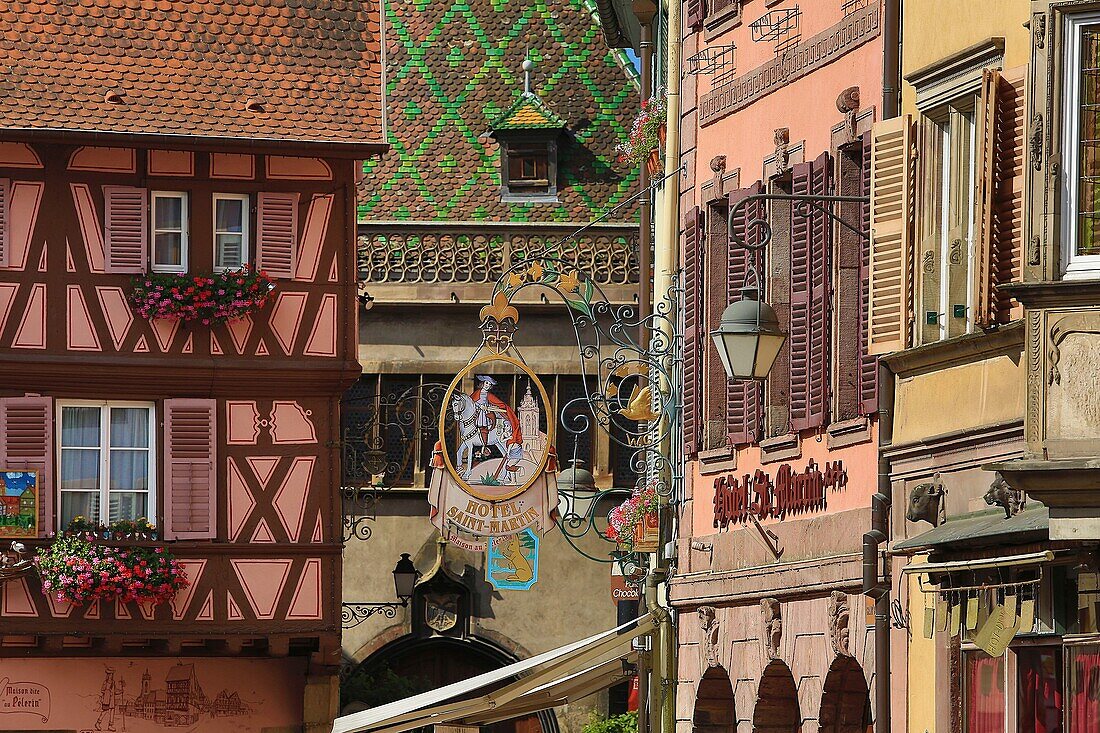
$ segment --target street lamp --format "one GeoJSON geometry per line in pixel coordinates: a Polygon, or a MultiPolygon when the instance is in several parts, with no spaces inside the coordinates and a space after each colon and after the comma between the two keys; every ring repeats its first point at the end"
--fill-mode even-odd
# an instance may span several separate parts
{"type": "Polygon", "coordinates": [[[772,307],[759,299],[759,290],[754,287],[746,287],[741,290],[742,299],[728,306],[723,313],[719,326],[711,334],[729,379],[762,380],[766,378],[786,338],[772,307]]]}
{"type": "Polygon", "coordinates": [[[413,589],[418,578],[419,574],[410,558],[410,553],[402,553],[393,571],[395,587],[395,593],[403,606],[407,605],[413,594],[413,589]]]}
{"type": "Polygon", "coordinates": [[[570,467],[560,472],[558,478],[558,483],[561,502],[564,506],[565,512],[559,511],[563,517],[586,519],[597,496],[597,491],[592,473],[585,468],[585,462],[581,460],[574,460],[570,467]]]}

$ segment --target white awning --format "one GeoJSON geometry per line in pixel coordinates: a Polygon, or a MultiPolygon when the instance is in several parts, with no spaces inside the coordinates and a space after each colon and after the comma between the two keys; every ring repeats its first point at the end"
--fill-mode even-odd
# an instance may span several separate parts
{"type": "Polygon", "coordinates": [[[605,688],[625,679],[622,660],[633,661],[636,655],[632,648],[633,639],[651,633],[656,625],[652,616],[648,614],[616,628],[487,673],[431,691],[364,711],[336,718],[332,733],[399,733],[424,726],[458,722],[487,723],[527,714],[566,703],[605,688]],[[521,675],[521,679],[490,693],[469,698],[471,693],[521,675]]]}

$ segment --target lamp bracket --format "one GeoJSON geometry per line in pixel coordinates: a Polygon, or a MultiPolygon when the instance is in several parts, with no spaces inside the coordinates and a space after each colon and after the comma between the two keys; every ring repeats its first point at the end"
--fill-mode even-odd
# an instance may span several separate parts
{"type": "Polygon", "coordinates": [[[733,224],[735,218],[751,203],[761,201],[786,201],[792,203],[796,213],[803,217],[813,212],[822,213],[841,226],[865,240],[869,240],[869,233],[846,220],[833,210],[835,205],[847,203],[856,204],[869,204],[870,200],[869,196],[848,196],[805,194],[784,194],[765,193],[749,195],[731,206],[728,216],[728,231],[731,245],[750,251],[759,251],[765,249],[772,239],[771,224],[765,219],[754,219],[746,223],[746,231],[750,226],[759,229],[760,235],[758,244],[751,244],[738,234],[733,224]]]}
{"type": "Polygon", "coordinates": [[[373,603],[363,602],[346,602],[341,604],[341,625],[343,629],[349,629],[357,626],[373,616],[380,614],[387,618],[392,619],[396,618],[397,608],[404,608],[408,606],[408,599],[402,601],[373,603]]]}

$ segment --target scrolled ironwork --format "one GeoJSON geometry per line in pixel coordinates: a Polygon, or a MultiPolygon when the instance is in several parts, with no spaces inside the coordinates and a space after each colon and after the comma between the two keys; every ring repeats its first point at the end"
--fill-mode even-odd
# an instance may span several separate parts
{"type": "Polygon", "coordinates": [[[807,194],[773,194],[766,193],[749,195],[730,207],[727,224],[731,246],[755,252],[764,250],[772,239],[772,228],[766,219],[755,218],[747,222],[746,228],[753,227],[760,235],[756,244],[751,243],[737,233],[734,223],[744,209],[752,203],[760,201],[788,201],[795,205],[798,215],[805,216],[812,211],[824,214],[832,220],[864,239],[869,239],[869,233],[858,226],[847,221],[833,211],[833,205],[842,203],[869,204],[870,198],[865,196],[850,196],[807,194]]]}
{"type": "Polygon", "coordinates": [[[26,547],[21,542],[12,541],[8,550],[0,551],[0,582],[12,579],[26,575],[33,571],[34,567],[33,561],[27,554],[26,547]]]}
{"type": "Polygon", "coordinates": [[[381,615],[386,618],[392,619],[396,618],[397,609],[407,607],[408,602],[383,602],[377,603],[355,602],[346,602],[341,604],[341,625],[343,629],[352,629],[375,615],[381,615]]]}

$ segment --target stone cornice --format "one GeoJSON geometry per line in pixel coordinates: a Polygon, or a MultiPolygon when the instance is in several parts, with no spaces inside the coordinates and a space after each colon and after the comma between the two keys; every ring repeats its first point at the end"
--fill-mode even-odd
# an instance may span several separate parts
{"type": "Polygon", "coordinates": [[[880,358],[896,376],[906,377],[980,360],[1002,353],[1022,350],[1025,336],[1023,321],[1016,321],[993,330],[965,335],[898,352],[880,358]]]}

